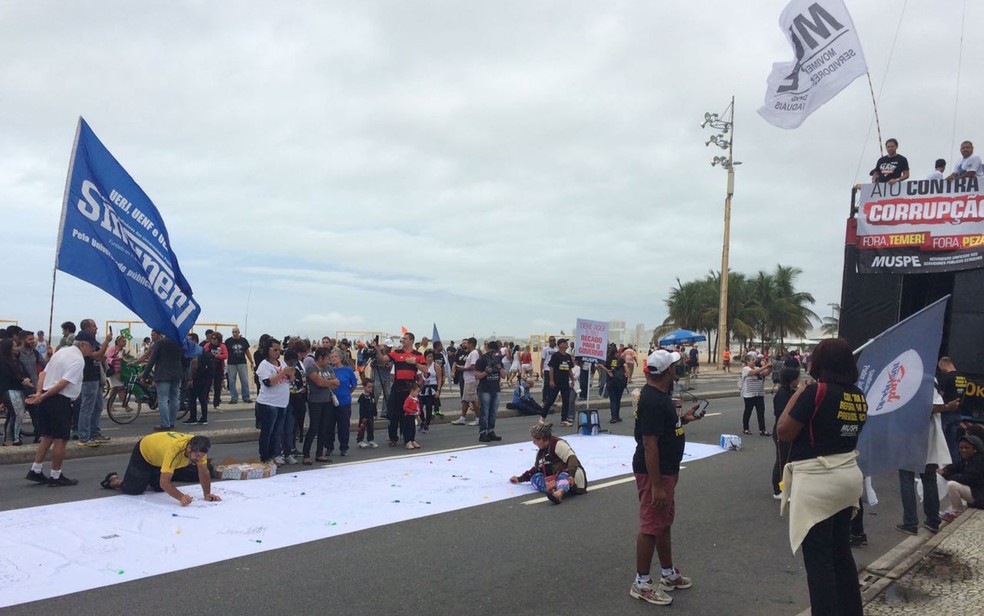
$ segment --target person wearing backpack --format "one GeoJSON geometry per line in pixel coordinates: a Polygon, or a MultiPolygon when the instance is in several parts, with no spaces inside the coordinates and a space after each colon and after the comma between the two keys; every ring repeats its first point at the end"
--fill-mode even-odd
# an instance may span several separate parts
{"type": "Polygon", "coordinates": [[[195,342],[195,348],[199,350],[197,356],[192,359],[190,371],[191,377],[189,387],[190,394],[189,407],[190,405],[189,416],[183,423],[190,424],[208,425],[207,412],[208,397],[215,374],[216,362],[212,353],[201,349],[198,335],[190,332],[189,338],[195,342]],[[201,414],[199,419],[198,412],[199,405],[201,409],[201,414]]]}

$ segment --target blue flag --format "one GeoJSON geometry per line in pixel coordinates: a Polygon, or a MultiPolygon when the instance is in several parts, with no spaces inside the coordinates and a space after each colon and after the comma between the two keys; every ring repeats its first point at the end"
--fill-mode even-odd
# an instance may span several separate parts
{"type": "Polygon", "coordinates": [[[80,118],[69,174],[56,255],[56,268],[102,289],[117,299],[154,329],[180,343],[196,321],[201,309],[193,299],[191,286],[181,272],[164,222],[152,201],[98,139],[84,120],[80,118]]]}
{"type": "Polygon", "coordinates": [[[935,370],[938,357],[948,295],[884,332],[865,346],[858,360],[859,379],[857,385],[865,394],[868,405],[867,420],[858,440],[859,466],[866,477],[902,469],[920,473],[924,471],[927,459],[935,370]]]}

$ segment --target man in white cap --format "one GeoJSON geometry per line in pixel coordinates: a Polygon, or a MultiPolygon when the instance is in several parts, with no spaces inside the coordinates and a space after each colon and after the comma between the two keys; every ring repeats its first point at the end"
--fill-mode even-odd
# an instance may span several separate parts
{"type": "Polygon", "coordinates": [[[33,463],[26,477],[27,480],[46,484],[50,487],[76,486],[78,482],[62,474],[61,468],[67,443],[70,438],[72,417],[72,402],[80,396],[83,380],[84,358],[93,354],[99,347],[93,334],[82,330],[74,339],[74,344],[63,348],[54,354],[39,377],[38,393],[28,397],[26,403],[40,405],[37,414],[38,424],[36,428],[42,437],[33,463]],[[50,448],[52,453],[51,475],[46,478],[43,472],[43,463],[50,448]]]}
{"type": "Polygon", "coordinates": [[[671,541],[671,528],[675,511],[674,492],[685,447],[684,425],[700,418],[694,415],[697,405],[692,406],[682,417],[678,412],[669,392],[676,375],[675,364],[681,360],[681,354],[660,349],[652,353],[647,359],[644,369],[646,380],[638,401],[634,434],[637,445],[633,461],[633,467],[640,504],[640,529],[637,540],[637,574],[628,594],[632,597],[658,605],[668,605],[672,603],[671,591],[692,587],[692,579],[682,576],[673,563],[671,541]],[[661,570],[659,581],[655,581],[650,574],[654,552],[658,554],[661,570]]]}

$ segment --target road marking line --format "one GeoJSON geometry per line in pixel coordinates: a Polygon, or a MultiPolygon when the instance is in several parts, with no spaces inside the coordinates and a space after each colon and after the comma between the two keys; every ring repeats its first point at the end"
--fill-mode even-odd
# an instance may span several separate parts
{"type": "MultiPolygon", "coordinates": [[[[487,445],[481,444],[477,445],[424,452],[420,451],[416,453],[401,455],[392,455],[366,460],[356,460],[337,463],[321,463],[315,462],[314,464],[323,468],[330,468],[362,464],[397,458],[403,458],[418,457],[428,455],[442,454],[469,450],[488,447],[487,445]]],[[[393,449],[405,449],[405,445],[393,449]]]]}

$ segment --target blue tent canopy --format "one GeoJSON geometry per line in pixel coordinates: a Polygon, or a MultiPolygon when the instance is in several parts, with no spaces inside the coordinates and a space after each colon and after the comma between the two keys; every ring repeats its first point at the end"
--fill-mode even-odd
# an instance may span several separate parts
{"type": "Polygon", "coordinates": [[[678,329],[673,331],[658,341],[660,346],[669,346],[683,344],[693,344],[691,343],[706,341],[706,336],[693,331],[684,329],[678,329]]]}

